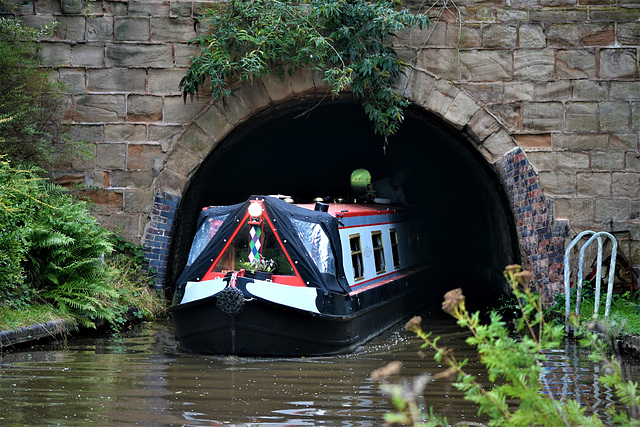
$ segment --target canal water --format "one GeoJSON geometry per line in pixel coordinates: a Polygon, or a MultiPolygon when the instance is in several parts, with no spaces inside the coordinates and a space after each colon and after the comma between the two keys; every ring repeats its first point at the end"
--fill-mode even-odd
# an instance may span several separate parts
{"type": "MultiPolygon", "coordinates": [[[[177,347],[169,320],[137,326],[124,333],[99,335],[4,353],[0,358],[0,425],[84,425],[89,423],[107,425],[274,426],[380,426],[385,413],[392,410],[389,397],[380,392],[380,384],[369,377],[372,371],[392,361],[403,361],[402,377],[408,380],[424,373],[437,373],[443,369],[429,357],[418,356],[420,341],[398,325],[350,354],[329,357],[289,358],[252,358],[209,356],[184,353],[177,347]]],[[[569,343],[553,354],[545,372],[550,391],[558,396],[576,397],[600,414],[613,402],[613,393],[597,383],[598,372],[575,345],[569,343]]],[[[428,384],[424,394],[425,402],[454,423],[460,421],[484,421],[476,417],[476,410],[446,379],[428,384]]],[[[467,370],[483,381],[485,376],[473,358],[475,353],[464,342],[467,336],[450,318],[425,320],[424,327],[442,337],[440,344],[455,349],[456,357],[472,359],[467,370]]],[[[638,379],[639,367],[630,362],[625,368],[629,375],[638,379]]]]}

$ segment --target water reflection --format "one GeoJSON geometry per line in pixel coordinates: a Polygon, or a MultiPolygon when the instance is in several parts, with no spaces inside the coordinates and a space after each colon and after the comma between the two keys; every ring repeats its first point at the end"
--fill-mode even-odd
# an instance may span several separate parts
{"type": "MultiPolygon", "coordinates": [[[[399,325],[351,354],[342,356],[285,359],[269,359],[207,356],[182,353],[177,347],[169,324],[160,322],[143,326],[124,334],[78,339],[52,346],[4,354],[0,360],[0,423],[7,425],[63,425],[91,423],[101,424],[275,426],[380,426],[383,414],[391,409],[388,399],[379,392],[378,385],[368,377],[371,371],[393,360],[403,360],[403,375],[411,376],[442,369],[430,357],[421,358],[416,354],[420,343],[399,325]]],[[[595,382],[597,375],[577,348],[571,344],[551,355],[545,374],[551,393],[572,398],[576,393],[596,411],[603,411],[612,398],[610,390],[605,390],[595,382]]],[[[425,401],[451,421],[476,420],[476,409],[448,382],[438,381],[427,386],[425,401]]],[[[450,319],[433,319],[426,328],[442,336],[442,343],[455,348],[457,358],[472,358],[474,353],[464,343],[465,336],[450,319]]],[[[483,372],[473,361],[466,369],[483,381],[483,372]]]]}
{"type": "MultiPolygon", "coordinates": [[[[599,378],[607,373],[605,367],[588,362],[589,352],[579,346],[575,340],[566,340],[563,348],[547,352],[547,361],[542,370],[542,380],[545,385],[545,392],[559,400],[573,399],[587,408],[587,413],[594,413],[606,423],[610,420],[606,412],[610,407],[616,403],[615,390],[600,383],[599,378]]],[[[623,375],[628,379],[637,381],[640,367],[636,361],[624,360],[624,370],[623,375]]]]}

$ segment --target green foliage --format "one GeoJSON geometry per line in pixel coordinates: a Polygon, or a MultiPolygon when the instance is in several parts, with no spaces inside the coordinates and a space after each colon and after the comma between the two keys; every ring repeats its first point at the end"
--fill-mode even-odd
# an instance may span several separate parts
{"type": "MultiPolygon", "coordinates": [[[[50,304],[44,302],[30,305],[27,309],[16,310],[12,307],[0,305],[0,330],[16,330],[22,327],[55,321],[63,321],[70,326],[74,325],[74,318],[57,310],[50,304]]],[[[63,328],[62,323],[60,323],[62,329],[63,328]]]]}
{"type": "Polygon", "coordinates": [[[111,241],[116,250],[104,259],[112,273],[109,282],[117,293],[117,297],[111,306],[115,314],[111,324],[113,329],[117,330],[132,318],[139,320],[151,320],[160,316],[164,315],[166,307],[164,301],[158,296],[150,285],[154,284],[155,278],[153,272],[150,272],[147,266],[148,262],[144,257],[144,246],[136,245],[117,235],[112,235],[111,241]]]}
{"type": "MultiPolygon", "coordinates": [[[[87,203],[76,199],[59,187],[50,184],[41,177],[43,171],[35,167],[13,168],[11,164],[47,166],[74,157],[86,157],[83,144],[67,136],[55,134],[54,123],[58,121],[57,109],[64,100],[64,86],[52,81],[50,70],[38,64],[36,41],[49,36],[56,26],[46,26],[39,30],[27,27],[16,19],[0,18],[0,66],[3,71],[0,75],[0,304],[10,310],[28,310],[36,304],[53,304],[59,314],[72,316],[85,325],[92,326],[98,318],[114,323],[131,307],[137,302],[136,297],[147,298],[137,291],[131,293],[128,288],[118,287],[122,271],[104,262],[104,257],[114,250],[111,233],[101,228],[91,214],[87,203]]],[[[124,243],[118,241],[118,248],[133,255],[132,261],[141,264],[144,252],[123,247],[124,243]]]]}
{"type": "MultiPolygon", "coordinates": [[[[610,315],[607,319],[603,317],[606,293],[602,293],[599,308],[600,315],[594,317],[595,300],[594,299],[594,290],[591,283],[585,281],[583,288],[580,311],[579,323],[586,323],[596,319],[601,328],[607,333],[611,339],[616,339],[625,334],[640,335],[640,318],[639,291],[632,293],[628,291],[621,294],[613,294],[612,298],[610,315]]],[[[565,311],[565,295],[563,293],[556,296],[554,303],[547,311],[547,315],[551,317],[564,319],[565,311]]],[[[577,288],[573,287],[570,292],[570,308],[575,308],[577,292],[577,288]]]]}
{"type": "Polygon", "coordinates": [[[64,135],[56,135],[52,123],[59,121],[58,110],[64,99],[64,87],[60,84],[52,81],[49,69],[40,67],[38,62],[36,40],[50,36],[56,25],[45,26],[38,30],[25,26],[18,19],[0,18],[0,69],[4,72],[0,73],[0,152],[16,163],[28,163],[44,167],[48,166],[63,159],[68,159],[71,155],[86,157],[87,153],[82,143],[64,135]]]}
{"type": "MultiPolygon", "coordinates": [[[[540,297],[530,289],[531,273],[520,270],[520,266],[508,266],[504,274],[510,286],[521,314],[517,321],[515,335],[498,314],[492,313],[489,324],[481,324],[479,313],[469,313],[465,306],[465,299],[460,289],[448,292],[442,309],[457,319],[457,323],[472,333],[466,342],[477,349],[479,361],[486,367],[490,384],[481,384],[476,377],[465,372],[466,360],[458,361],[451,350],[440,345],[437,338],[433,338],[421,329],[421,318],[414,318],[406,325],[406,329],[415,332],[424,342],[421,348],[427,348],[435,352],[434,359],[448,367],[445,371],[434,376],[435,379],[456,375],[454,386],[465,392],[465,398],[477,404],[479,414],[485,414],[489,419],[488,424],[494,426],[564,425],[571,426],[604,425],[596,415],[586,415],[586,408],[574,400],[560,401],[555,399],[552,393],[544,392],[548,388],[541,370],[547,359],[549,351],[559,347],[564,335],[564,325],[553,325],[545,321],[540,297]]],[[[620,365],[614,358],[607,358],[605,348],[596,334],[588,330],[583,330],[582,346],[593,349],[591,360],[604,365],[602,370],[608,374],[600,376],[600,382],[614,390],[618,399],[624,406],[620,409],[612,406],[607,413],[618,425],[639,425],[640,407],[640,397],[637,383],[622,380],[620,365]]],[[[396,411],[387,418],[396,423],[415,426],[446,425],[446,421],[422,410],[416,412],[418,397],[423,389],[410,395],[402,394],[402,387],[397,384],[385,384],[385,389],[391,393],[396,411]]]]}
{"type": "Polygon", "coordinates": [[[621,404],[621,409],[613,405],[606,412],[611,418],[613,424],[623,426],[636,426],[640,425],[640,390],[638,383],[630,380],[623,381],[622,369],[618,360],[614,357],[608,357],[606,344],[600,339],[596,333],[590,332],[589,327],[581,329],[579,335],[583,337],[580,342],[583,347],[596,349],[590,356],[591,360],[604,366],[604,374],[598,379],[602,384],[614,391],[615,395],[621,404]]]}
{"type": "Polygon", "coordinates": [[[37,200],[41,195],[40,180],[33,168],[19,169],[12,168],[9,163],[0,157],[0,305],[18,309],[22,309],[29,305],[35,297],[35,292],[25,282],[26,273],[23,266],[30,248],[31,244],[27,237],[30,222],[39,205],[37,200]]]}
{"type": "Polygon", "coordinates": [[[390,87],[407,66],[388,44],[396,33],[416,25],[423,26],[429,24],[425,15],[414,15],[407,10],[398,7],[401,3],[390,0],[310,0],[303,3],[287,0],[231,0],[206,11],[204,17],[210,22],[211,32],[196,39],[202,50],[195,59],[180,84],[184,97],[193,96],[208,78],[214,98],[222,98],[230,95],[230,86],[235,82],[253,81],[267,75],[273,70],[291,73],[303,67],[321,72],[331,88],[332,96],[350,88],[355,96],[361,99],[366,112],[373,123],[375,132],[386,136],[394,134],[404,119],[403,110],[409,102],[390,87]]]}
{"type": "Polygon", "coordinates": [[[278,261],[272,259],[264,258],[260,254],[252,261],[247,261],[241,260],[239,263],[241,267],[248,271],[252,273],[259,271],[270,273],[275,273],[278,268],[278,261]]]}
{"type": "Polygon", "coordinates": [[[20,311],[27,309],[37,302],[50,302],[60,313],[70,315],[86,326],[92,326],[98,318],[114,324],[122,324],[122,319],[130,307],[137,307],[139,317],[144,318],[160,313],[160,302],[151,301],[146,272],[142,272],[143,253],[141,248],[114,238],[111,232],[101,228],[91,215],[87,202],[77,200],[61,188],[51,184],[39,176],[40,170],[33,168],[15,169],[5,160],[0,165],[0,305],[20,311]],[[116,245],[122,251],[109,258],[116,245]]]}
{"type": "MultiPolygon", "coordinates": [[[[29,250],[22,265],[26,273],[26,283],[44,299],[50,301],[62,311],[78,316],[81,321],[86,318],[110,320],[113,316],[107,305],[108,300],[117,295],[108,282],[109,276],[103,260],[104,254],[112,252],[113,248],[109,241],[109,232],[99,227],[96,220],[91,216],[87,203],[76,200],[62,189],[34,176],[34,181],[39,183],[39,192],[36,199],[37,209],[29,216],[24,238],[29,244],[29,250]]],[[[84,322],[90,324],[91,320],[84,322]]]]}
{"type": "Polygon", "coordinates": [[[120,235],[114,234],[111,238],[111,243],[115,250],[116,257],[123,257],[129,260],[131,264],[137,268],[135,269],[142,269],[146,268],[147,261],[145,257],[145,249],[143,245],[137,245],[129,241],[120,235]]]}

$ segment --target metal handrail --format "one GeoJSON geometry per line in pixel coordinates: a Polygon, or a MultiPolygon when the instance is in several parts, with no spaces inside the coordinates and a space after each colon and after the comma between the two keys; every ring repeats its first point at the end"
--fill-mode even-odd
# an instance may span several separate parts
{"type": "Polygon", "coordinates": [[[583,276],[584,253],[588,246],[592,244],[594,240],[598,240],[598,248],[596,274],[596,288],[594,308],[594,314],[597,314],[599,310],[601,283],[601,272],[603,245],[602,236],[607,237],[612,240],[612,250],[608,281],[607,296],[605,311],[605,317],[609,317],[613,288],[617,250],[617,241],[614,236],[606,232],[596,232],[588,230],[578,234],[566,249],[564,259],[564,277],[565,299],[565,331],[569,331],[568,319],[570,308],[570,250],[586,235],[592,235],[581,248],[579,255],[579,267],[576,279],[577,285],[576,316],[580,316],[580,310],[583,276]]]}

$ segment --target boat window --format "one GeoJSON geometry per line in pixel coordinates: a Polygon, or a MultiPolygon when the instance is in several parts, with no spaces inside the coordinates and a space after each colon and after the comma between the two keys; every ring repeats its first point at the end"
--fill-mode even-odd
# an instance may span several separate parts
{"type": "Polygon", "coordinates": [[[311,257],[321,273],[327,273],[336,276],[336,265],[333,252],[328,235],[325,233],[320,224],[300,220],[292,219],[292,223],[305,248],[311,257]]]}
{"type": "Polygon", "coordinates": [[[266,224],[255,226],[245,223],[240,228],[232,242],[227,248],[220,259],[214,267],[212,272],[220,272],[237,271],[241,269],[249,270],[251,268],[249,264],[249,252],[251,247],[256,247],[257,258],[265,260],[275,260],[277,267],[271,273],[282,275],[294,275],[295,273],[284,252],[280,246],[273,232],[266,224]],[[251,227],[256,227],[253,233],[259,243],[250,244],[251,240],[251,227]]]}
{"type": "Polygon", "coordinates": [[[351,256],[353,271],[354,278],[356,281],[364,278],[364,271],[362,253],[360,238],[360,234],[349,235],[350,248],[351,252],[351,256]]]}
{"type": "Polygon", "coordinates": [[[390,233],[391,250],[392,254],[394,268],[399,268],[400,266],[398,247],[398,239],[397,230],[395,229],[390,229],[389,233],[390,233]]]}
{"type": "Polygon", "coordinates": [[[210,240],[211,240],[227,217],[229,215],[227,214],[211,217],[204,221],[203,223],[197,231],[194,237],[192,245],[188,257],[187,266],[191,265],[204,249],[210,240]]]}
{"type": "Polygon", "coordinates": [[[376,271],[379,274],[384,273],[386,269],[385,264],[384,251],[381,231],[375,231],[371,233],[372,244],[376,271]]]}

